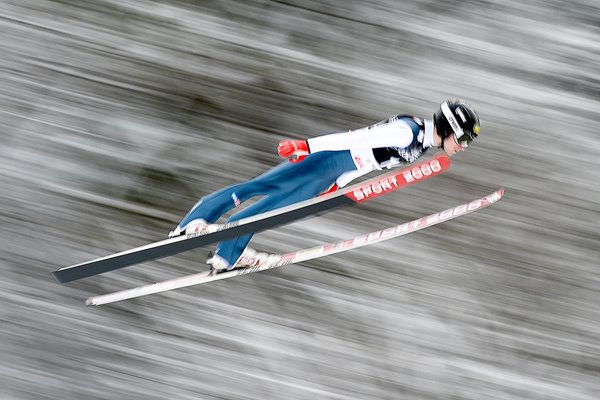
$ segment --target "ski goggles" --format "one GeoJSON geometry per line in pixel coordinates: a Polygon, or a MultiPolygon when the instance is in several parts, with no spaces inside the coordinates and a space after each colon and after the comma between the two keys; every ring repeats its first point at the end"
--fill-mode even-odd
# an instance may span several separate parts
{"type": "MultiPolygon", "coordinates": [[[[467,130],[463,130],[460,126],[455,116],[452,112],[449,107],[448,102],[443,102],[441,105],[442,112],[451,126],[456,143],[466,148],[468,144],[472,142],[478,133],[467,130]]],[[[478,125],[475,125],[475,130],[479,129],[478,125]]]]}

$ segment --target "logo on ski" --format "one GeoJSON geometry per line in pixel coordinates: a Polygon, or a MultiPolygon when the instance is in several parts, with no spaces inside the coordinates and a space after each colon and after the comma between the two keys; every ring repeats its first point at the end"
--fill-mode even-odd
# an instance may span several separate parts
{"type": "Polygon", "coordinates": [[[390,191],[395,190],[402,186],[417,182],[423,179],[439,173],[444,169],[440,161],[450,162],[445,158],[440,158],[427,161],[416,165],[412,168],[398,172],[396,175],[388,176],[378,181],[372,183],[366,184],[346,195],[357,202],[362,202],[385,194],[390,191]]]}
{"type": "Polygon", "coordinates": [[[398,182],[395,176],[393,176],[368,185],[366,185],[352,192],[353,197],[356,201],[360,201],[365,199],[374,197],[381,194],[393,189],[398,188],[398,182]]]}

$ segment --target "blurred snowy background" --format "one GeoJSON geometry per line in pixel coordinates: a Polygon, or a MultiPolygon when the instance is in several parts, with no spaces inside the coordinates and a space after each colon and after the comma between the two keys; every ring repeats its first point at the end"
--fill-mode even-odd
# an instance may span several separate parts
{"type": "Polygon", "coordinates": [[[600,4],[596,1],[412,1],[120,0],[5,0],[0,3],[0,239],[0,400],[192,399],[486,399],[595,400],[600,398],[600,272],[598,124],[600,120],[600,4]],[[505,185],[507,197],[488,210],[387,243],[278,270],[98,308],[84,308],[85,297],[203,270],[208,248],[65,285],[55,283],[49,273],[56,268],[164,238],[201,195],[254,176],[279,162],[275,148],[281,138],[303,138],[367,125],[399,112],[429,117],[443,99],[453,96],[467,98],[483,119],[481,138],[469,151],[456,156],[450,173],[363,206],[338,211],[255,236],[254,247],[266,251],[287,251],[391,226],[486,194],[505,185]]]}

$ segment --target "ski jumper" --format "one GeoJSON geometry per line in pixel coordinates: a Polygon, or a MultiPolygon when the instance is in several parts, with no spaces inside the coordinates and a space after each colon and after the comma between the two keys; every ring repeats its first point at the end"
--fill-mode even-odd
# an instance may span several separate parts
{"type": "MultiPolygon", "coordinates": [[[[357,130],[311,138],[307,140],[311,153],[302,161],[298,163],[285,162],[259,176],[248,181],[227,187],[204,197],[192,208],[179,224],[179,228],[183,230],[187,224],[193,220],[200,218],[214,224],[222,215],[251,198],[257,196],[265,196],[254,204],[231,216],[228,221],[231,222],[302,201],[319,195],[336,183],[339,187],[343,187],[353,180],[376,169],[391,168],[413,162],[434,144],[432,122],[408,116],[394,116],[377,124],[357,130]]],[[[254,234],[248,234],[221,242],[217,245],[216,254],[228,261],[231,266],[237,261],[254,234]]]]}

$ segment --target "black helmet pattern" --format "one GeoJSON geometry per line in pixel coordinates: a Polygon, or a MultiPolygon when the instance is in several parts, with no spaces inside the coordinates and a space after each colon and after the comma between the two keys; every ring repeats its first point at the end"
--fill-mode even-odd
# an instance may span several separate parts
{"type": "Polygon", "coordinates": [[[440,106],[440,109],[434,113],[433,118],[438,134],[444,139],[451,134],[454,134],[457,142],[464,145],[469,143],[475,139],[479,134],[480,130],[480,123],[479,118],[473,107],[464,101],[456,98],[444,101],[440,106]]]}

